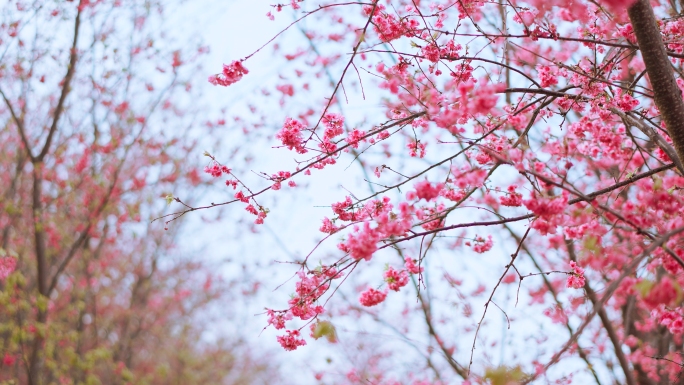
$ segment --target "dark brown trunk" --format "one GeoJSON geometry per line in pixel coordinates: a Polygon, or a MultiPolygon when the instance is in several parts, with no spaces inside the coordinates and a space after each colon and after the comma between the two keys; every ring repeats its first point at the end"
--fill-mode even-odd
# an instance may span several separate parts
{"type": "Polygon", "coordinates": [[[661,114],[661,119],[665,124],[679,158],[684,160],[684,103],[681,92],[675,81],[674,72],[667,54],[653,10],[648,0],[638,0],[628,9],[628,13],[653,91],[654,102],[661,114]]]}

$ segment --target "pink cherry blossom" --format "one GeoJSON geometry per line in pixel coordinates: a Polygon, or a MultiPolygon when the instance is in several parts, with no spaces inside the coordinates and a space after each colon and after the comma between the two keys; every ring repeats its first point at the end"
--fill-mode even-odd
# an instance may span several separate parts
{"type": "Polygon", "coordinates": [[[359,302],[364,306],[369,307],[377,305],[383,302],[387,295],[387,291],[379,291],[373,288],[369,288],[360,295],[359,302]]]}

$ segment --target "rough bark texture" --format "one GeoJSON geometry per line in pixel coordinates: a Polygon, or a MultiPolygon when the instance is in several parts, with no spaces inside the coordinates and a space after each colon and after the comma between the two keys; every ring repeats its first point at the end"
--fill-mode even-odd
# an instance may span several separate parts
{"type": "Polygon", "coordinates": [[[665,123],[679,158],[684,160],[684,103],[681,92],[676,83],[673,70],[660,33],[653,10],[648,0],[638,0],[627,10],[641,52],[653,91],[655,104],[660,111],[662,119],[665,123]]]}

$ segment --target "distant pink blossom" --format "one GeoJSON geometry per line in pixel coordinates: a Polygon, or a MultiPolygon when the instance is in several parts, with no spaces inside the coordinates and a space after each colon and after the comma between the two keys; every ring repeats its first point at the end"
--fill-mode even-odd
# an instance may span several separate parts
{"type": "Polygon", "coordinates": [[[10,257],[6,257],[4,258],[0,258],[0,280],[3,280],[9,276],[16,268],[16,264],[17,260],[14,258],[10,257]]]}

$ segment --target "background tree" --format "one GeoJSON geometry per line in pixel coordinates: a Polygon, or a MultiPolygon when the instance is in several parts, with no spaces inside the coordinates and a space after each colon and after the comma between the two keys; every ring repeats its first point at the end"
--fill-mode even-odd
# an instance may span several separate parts
{"type": "MultiPolygon", "coordinates": [[[[315,3],[295,0],[273,7],[269,19],[292,11],[296,18],[286,33],[300,33],[300,46],[273,45],[286,61],[277,85],[252,98],[253,114],[236,121],[251,137],[263,135],[262,126],[271,127],[269,145],[292,151],[295,161],[256,175],[220,172],[231,163],[215,153],[208,171],[216,177],[225,176],[230,198],[219,204],[243,204],[258,224],[274,216],[277,199],[288,200],[287,187],[323,185],[329,176],[357,182],[338,199],[313,195],[332,207],[320,228],[324,238],[297,259],[295,294],[278,309],[267,310],[268,323],[282,332],[277,341],[289,351],[324,336],[357,350],[352,333],[336,332],[333,325],[350,325],[345,318],[374,320],[384,326],[375,330],[396,331],[403,341],[362,337],[371,355],[348,359],[352,366],[345,379],[330,377],[333,382],[410,383],[571,383],[682,384],[684,250],[681,237],[684,140],[682,5],[676,2],[570,1],[384,1],[315,3]],[[346,167],[354,162],[360,174],[350,176],[346,167]],[[396,365],[409,359],[405,351],[415,351],[411,365],[396,365]],[[283,113],[273,110],[273,99],[279,99],[283,113]],[[325,247],[336,242],[337,252],[325,247]]],[[[208,78],[215,85],[229,86],[259,71],[248,64],[254,53],[225,65],[221,73],[208,78]]],[[[188,212],[220,205],[185,207],[166,217],[167,224],[188,212]]],[[[341,370],[339,363],[317,377],[341,370]]]]}
{"type": "MultiPolygon", "coordinates": [[[[233,284],[216,275],[210,262],[180,254],[175,244],[180,230],[150,225],[151,217],[164,209],[166,196],[174,189],[201,188],[196,152],[201,106],[192,101],[197,97],[192,82],[198,58],[207,48],[191,42],[185,50],[167,34],[170,28],[164,21],[164,6],[179,5],[153,1],[10,1],[2,5],[0,30],[0,250],[0,384],[252,384],[277,379],[274,362],[257,359],[240,339],[207,334],[216,325],[210,309],[232,291],[233,284]]],[[[230,310],[220,315],[231,318],[230,310]]]]}

